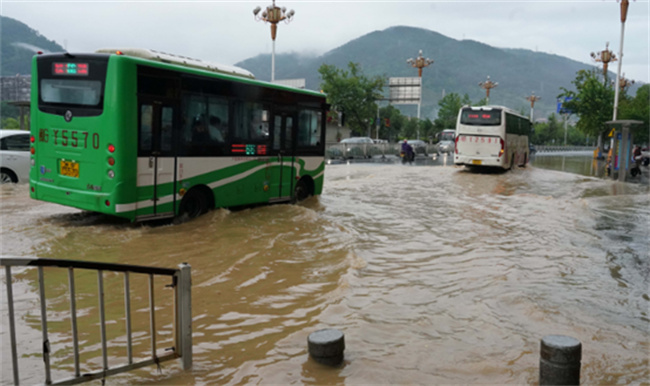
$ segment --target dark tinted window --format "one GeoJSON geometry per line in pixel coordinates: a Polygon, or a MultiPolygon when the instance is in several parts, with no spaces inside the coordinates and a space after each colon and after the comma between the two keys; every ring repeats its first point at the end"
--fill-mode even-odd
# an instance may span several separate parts
{"type": "Polygon", "coordinates": [[[106,74],[108,62],[108,55],[93,54],[81,55],[45,54],[37,57],[38,93],[38,107],[40,111],[53,114],[64,115],[69,109],[73,116],[96,116],[102,114],[106,74]]]}
{"type": "Polygon", "coordinates": [[[30,134],[26,133],[27,134],[21,134],[11,135],[3,138],[0,142],[0,150],[15,151],[30,151],[30,134]]]}
{"type": "Polygon", "coordinates": [[[460,123],[467,125],[495,126],[501,124],[501,110],[496,109],[490,110],[483,110],[463,109],[461,113],[461,118],[460,123]]]}
{"type": "Polygon", "coordinates": [[[321,114],[319,111],[309,110],[302,110],[299,114],[299,121],[297,137],[297,147],[304,147],[319,146],[321,139],[321,114]]]}
{"type": "Polygon", "coordinates": [[[77,105],[92,106],[96,106],[101,102],[102,84],[100,81],[90,80],[55,79],[42,79],[40,92],[42,101],[46,103],[51,103],[77,105]]]}

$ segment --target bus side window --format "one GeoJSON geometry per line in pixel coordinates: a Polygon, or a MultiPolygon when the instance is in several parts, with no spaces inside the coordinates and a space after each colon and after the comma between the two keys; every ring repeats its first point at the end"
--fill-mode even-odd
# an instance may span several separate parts
{"type": "Polygon", "coordinates": [[[172,141],[173,113],[173,107],[162,107],[161,128],[161,144],[160,144],[162,152],[170,152],[172,149],[172,141]]]}
{"type": "Polygon", "coordinates": [[[140,151],[150,152],[152,150],[153,122],[153,105],[146,105],[142,104],[140,110],[140,116],[139,139],[139,147],[140,151]]]}
{"type": "Polygon", "coordinates": [[[265,143],[269,142],[269,119],[270,115],[269,110],[264,108],[262,104],[245,102],[237,102],[235,108],[233,142],[250,143],[265,143]]]}
{"type": "Polygon", "coordinates": [[[301,110],[299,117],[299,124],[297,136],[297,147],[308,147],[320,145],[321,132],[320,121],[321,113],[316,111],[306,110],[301,110]]]}
{"type": "Polygon", "coordinates": [[[229,118],[229,106],[227,100],[218,98],[210,97],[208,101],[208,129],[211,139],[216,142],[219,146],[224,146],[227,141],[228,136],[229,118]]]}

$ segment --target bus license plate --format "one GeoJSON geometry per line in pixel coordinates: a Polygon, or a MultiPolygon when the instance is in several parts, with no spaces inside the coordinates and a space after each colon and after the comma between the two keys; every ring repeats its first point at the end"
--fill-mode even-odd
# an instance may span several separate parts
{"type": "Polygon", "coordinates": [[[475,165],[480,165],[482,164],[482,160],[472,160],[472,164],[475,165]]]}
{"type": "Polygon", "coordinates": [[[60,163],[60,174],[66,176],[76,178],[80,177],[79,176],[79,164],[78,162],[61,160],[60,163]]]}

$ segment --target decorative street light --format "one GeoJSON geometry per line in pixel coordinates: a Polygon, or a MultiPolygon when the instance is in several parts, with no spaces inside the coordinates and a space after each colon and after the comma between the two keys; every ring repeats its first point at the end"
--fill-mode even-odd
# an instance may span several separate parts
{"type": "Polygon", "coordinates": [[[633,80],[629,80],[625,78],[625,76],[624,72],[619,81],[619,85],[620,89],[624,91],[629,87],[635,83],[635,81],[633,80]]]}
{"type": "Polygon", "coordinates": [[[261,7],[256,7],[253,11],[256,20],[271,23],[272,51],[272,61],[271,82],[275,81],[275,43],[277,32],[277,23],[284,21],[288,24],[292,19],[295,13],[295,10],[286,11],[286,7],[279,8],[275,4],[275,0],[273,0],[272,5],[267,7],[260,15],[261,7]]]}
{"type": "Polygon", "coordinates": [[[589,55],[597,62],[603,62],[603,68],[604,84],[607,85],[607,80],[608,64],[611,62],[617,61],[616,55],[612,51],[608,49],[609,42],[606,43],[606,49],[598,53],[593,52],[589,55]]]}
{"type": "Polygon", "coordinates": [[[485,103],[489,105],[489,102],[490,90],[498,86],[498,82],[493,82],[490,80],[490,76],[488,74],[486,82],[480,82],[479,85],[480,87],[485,89],[486,91],[486,96],[487,102],[485,103]]]}
{"type": "Polygon", "coordinates": [[[534,122],[533,118],[534,110],[534,105],[536,101],[541,100],[541,97],[537,96],[536,97],[533,91],[530,96],[526,97],[526,101],[527,100],[531,103],[531,107],[530,120],[532,124],[534,122]]]}
{"type": "Polygon", "coordinates": [[[617,120],[617,115],[620,84],[621,70],[623,54],[624,30],[625,22],[627,17],[627,13],[629,5],[629,0],[621,0],[620,12],[621,22],[621,35],[620,42],[619,59],[617,75],[615,87],[615,96],[613,116],[613,121],[617,120]]]}
{"type": "MultiPolygon", "coordinates": [[[[419,50],[419,55],[416,59],[411,58],[407,59],[407,63],[413,67],[418,69],[418,76],[420,79],[420,99],[418,103],[417,118],[420,119],[420,114],[422,95],[422,69],[434,63],[434,60],[428,58],[424,58],[422,50],[419,50]]],[[[418,140],[419,138],[419,130],[418,132],[418,140]]]]}
{"type": "Polygon", "coordinates": [[[422,54],[423,54],[422,50],[419,50],[419,55],[416,59],[411,58],[407,59],[407,63],[411,64],[413,68],[418,68],[418,75],[421,79],[422,75],[422,70],[423,68],[428,66],[433,63],[435,61],[428,58],[424,58],[422,54]]]}

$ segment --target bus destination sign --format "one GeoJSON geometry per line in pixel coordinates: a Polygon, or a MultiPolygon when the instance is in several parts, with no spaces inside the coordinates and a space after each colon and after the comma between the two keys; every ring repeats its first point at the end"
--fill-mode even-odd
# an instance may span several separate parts
{"type": "Polygon", "coordinates": [[[85,76],[89,75],[89,63],[68,63],[54,62],[53,65],[53,75],[64,75],[85,76]]]}

